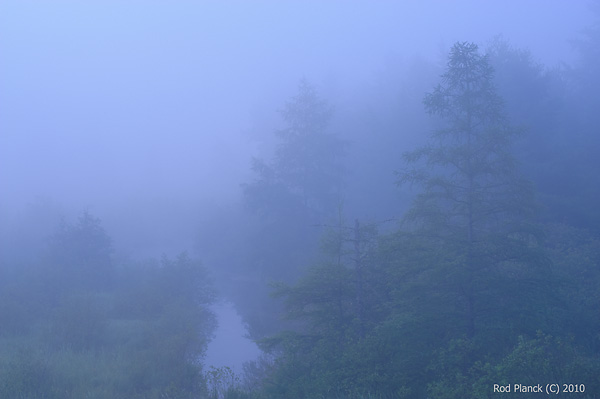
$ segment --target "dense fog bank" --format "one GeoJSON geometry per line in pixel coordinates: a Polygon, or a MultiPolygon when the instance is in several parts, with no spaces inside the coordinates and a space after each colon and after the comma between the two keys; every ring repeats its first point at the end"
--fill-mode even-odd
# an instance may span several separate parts
{"type": "Polygon", "coordinates": [[[481,398],[494,396],[494,385],[573,383],[562,396],[592,397],[600,387],[599,296],[600,231],[599,130],[600,5],[596,2],[531,1],[511,4],[432,1],[372,4],[332,2],[180,2],[176,4],[61,1],[43,5],[9,1],[0,4],[0,177],[0,396],[36,398],[315,398],[414,397],[481,398]]]}

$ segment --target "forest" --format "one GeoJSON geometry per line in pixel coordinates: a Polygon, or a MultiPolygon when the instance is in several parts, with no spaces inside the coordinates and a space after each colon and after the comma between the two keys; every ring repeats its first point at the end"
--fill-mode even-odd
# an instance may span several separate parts
{"type": "MultiPolygon", "coordinates": [[[[250,158],[243,181],[230,183],[239,188],[239,201],[222,205],[201,220],[186,214],[193,224],[189,250],[155,256],[128,251],[92,206],[70,212],[43,197],[32,201],[11,226],[4,222],[0,237],[0,397],[29,399],[110,398],[252,399],[307,398],[339,399],[548,397],[593,398],[600,396],[600,118],[600,26],[597,18],[572,45],[580,62],[549,67],[537,60],[534,51],[516,46],[504,36],[448,44],[438,62],[420,57],[376,75],[371,89],[330,100],[327,87],[301,76],[277,105],[277,121],[264,124],[267,145],[250,158]],[[224,299],[232,303],[262,354],[239,369],[206,364],[206,353],[219,328],[214,306],[224,299]]],[[[142,204],[132,204],[114,219],[124,218],[142,204]]]]}

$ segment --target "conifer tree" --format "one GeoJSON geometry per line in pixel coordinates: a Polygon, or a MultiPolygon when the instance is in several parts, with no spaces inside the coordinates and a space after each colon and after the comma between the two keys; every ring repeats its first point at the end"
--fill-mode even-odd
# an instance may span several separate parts
{"type": "Polygon", "coordinates": [[[287,102],[281,112],[285,127],[275,132],[279,141],[273,159],[269,162],[257,158],[253,160],[252,170],[256,173],[256,178],[252,183],[244,185],[244,192],[247,203],[256,210],[273,217],[291,217],[290,212],[294,211],[319,222],[323,222],[322,218],[334,214],[340,201],[343,178],[341,161],[346,143],[328,130],[332,115],[332,107],[319,96],[315,88],[305,80],[301,80],[297,95],[287,102]]]}
{"type": "Polygon", "coordinates": [[[442,76],[442,81],[423,101],[429,114],[440,118],[440,128],[432,134],[428,144],[404,155],[408,167],[399,174],[400,183],[418,184],[422,189],[406,217],[406,222],[412,226],[412,233],[430,245],[427,265],[418,265],[421,281],[444,302],[444,307],[456,323],[456,334],[472,338],[484,330],[533,332],[540,327],[540,318],[532,305],[544,289],[544,273],[538,268],[545,263],[539,251],[533,222],[535,207],[532,189],[528,181],[522,177],[511,151],[512,142],[518,132],[510,126],[504,114],[502,102],[493,85],[493,70],[486,56],[479,53],[477,45],[470,43],[457,43],[451,49],[446,71],[442,76]],[[423,279],[424,268],[428,277],[423,279]]]}

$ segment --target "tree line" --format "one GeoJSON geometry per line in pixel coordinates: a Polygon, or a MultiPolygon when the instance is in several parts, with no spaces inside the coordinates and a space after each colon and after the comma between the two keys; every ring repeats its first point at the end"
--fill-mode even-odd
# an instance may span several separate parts
{"type": "MultiPolygon", "coordinates": [[[[576,71],[548,70],[533,62],[530,54],[496,38],[484,52],[472,42],[455,43],[438,82],[422,101],[430,130],[411,150],[390,139],[387,150],[371,155],[371,161],[395,153],[389,169],[406,203],[401,213],[380,209],[388,218],[373,220],[351,215],[348,187],[374,187],[388,183],[368,169],[368,184],[352,182],[353,173],[369,166],[346,156],[356,143],[331,131],[335,110],[306,79],[281,111],[283,128],[275,132],[279,143],[270,159],[255,159],[251,166],[254,178],[242,186],[246,213],[232,225],[244,231],[241,245],[226,240],[223,264],[207,265],[219,277],[218,267],[238,277],[235,281],[217,281],[239,310],[266,356],[246,365],[243,384],[227,369],[204,370],[202,359],[217,323],[209,307],[218,294],[208,269],[187,255],[142,262],[115,259],[112,242],[98,218],[84,211],[75,223],[62,222],[36,254],[0,267],[0,396],[32,398],[201,398],[484,398],[494,396],[493,385],[562,383],[583,385],[585,392],[564,392],[561,396],[593,397],[600,387],[599,295],[600,240],[598,236],[597,112],[598,97],[594,90],[599,59],[592,54],[598,33],[592,29],[586,41],[579,43],[584,61],[576,71]]],[[[367,194],[362,209],[381,204],[367,194]]],[[[400,135],[393,124],[383,124],[387,135],[400,135]]]]}
{"type": "MultiPolygon", "coordinates": [[[[474,43],[456,43],[452,48],[439,83],[424,97],[423,105],[435,128],[417,149],[403,152],[396,174],[397,184],[412,190],[413,202],[399,219],[398,227],[379,234],[381,223],[346,219],[340,187],[344,187],[344,151],[347,143],[326,130],[330,108],[307,82],[301,82],[298,95],[287,104],[283,116],[288,127],[278,134],[281,140],[271,163],[254,161],[255,180],[244,187],[248,206],[260,214],[263,237],[256,243],[261,260],[251,265],[275,269],[264,273],[278,283],[271,283],[271,295],[277,299],[283,320],[273,322],[273,333],[258,338],[262,348],[273,356],[269,370],[264,372],[258,397],[289,398],[335,397],[492,398],[494,384],[584,383],[586,392],[564,392],[561,396],[593,397],[600,386],[598,292],[600,251],[596,220],[597,161],[587,157],[583,143],[594,146],[595,115],[573,111],[563,91],[558,97],[551,87],[563,81],[564,90],[575,90],[569,83],[578,73],[568,78],[555,71],[544,72],[525,51],[512,49],[504,40],[496,38],[485,55],[474,43]],[[576,119],[579,132],[562,131],[576,119]],[[561,168],[550,183],[546,174],[561,168]],[[319,237],[319,252],[311,252],[319,237]],[[576,162],[573,158],[575,151],[583,157],[576,162]],[[522,125],[513,126],[511,116],[522,125]],[[502,99],[502,90],[511,98],[502,99]],[[572,189],[556,192],[567,185],[572,189]]],[[[590,92],[585,101],[598,101],[590,92]]]]}

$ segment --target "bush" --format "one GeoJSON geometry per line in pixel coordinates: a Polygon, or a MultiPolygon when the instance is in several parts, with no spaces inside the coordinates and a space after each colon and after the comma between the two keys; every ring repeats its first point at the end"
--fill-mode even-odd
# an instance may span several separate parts
{"type": "Polygon", "coordinates": [[[55,311],[50,323],[50,330],[49,339],[51,343],[58,347],[68,348],[76,350],[98,349],[105,343],[106,337],[106,329],[108,321],[107,316],[107,310],[101,302],[99,297],[91,294],[80,294],[67,296],[55,311]]]}

